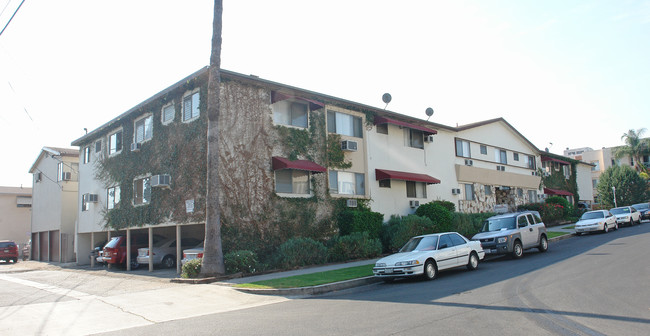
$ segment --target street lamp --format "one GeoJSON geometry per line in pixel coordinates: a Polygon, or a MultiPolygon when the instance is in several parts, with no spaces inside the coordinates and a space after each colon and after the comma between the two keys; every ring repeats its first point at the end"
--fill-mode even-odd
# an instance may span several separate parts
{"type": "Polygon", "coordinates": [[[617,207],[616,196],[616,187],[614,186],[612,186],[614,200],[614,204],[616,208],[617,207]]]}

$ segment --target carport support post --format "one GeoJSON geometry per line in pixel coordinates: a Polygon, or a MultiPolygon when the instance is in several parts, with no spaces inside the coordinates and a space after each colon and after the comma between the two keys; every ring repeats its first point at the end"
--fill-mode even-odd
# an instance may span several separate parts
{"type": "Polygon", "coordinates": [[[176,227],[176,255],[177,259],[176,262],[177,270],[177,274],[181,274],[181,265],[182,253],[181,238],[182,240],[181,233],[181,226],[177,224],[176,227]]]}
{"type": "Polygon", "coordinates": [[[94,239],[94,232],[91,232],[90,243],[91,247],[90,258],[90,267],[93,268],[94,268],[95,264],[95,259],[94,254],[93,254],[95,250],[94,249],[95,244],[94,239]]]}
{"type": "Polygon", "coordinates": [[[148,257],[149,265],[149,272],[153,272],[153,228],[149,227],[151,228],[148,228],[148,245],[149,251],[148,249],[149,259],[148,257]]]}
{"type": "Polygon", "coordinates": [[[127,271],[131,271],[131,230],[127,227],[126,234],[126,269],[127,271]]]}
{"type": "MultiPolygon", "coordinates": [[[[107,242],[111,240],[111,231],[107,231],[107,242]]],[[[105,263],[110,271],[111,268],[112,270],[112,264],[110,263],[106,263],[105,261],[105,263]]]]}

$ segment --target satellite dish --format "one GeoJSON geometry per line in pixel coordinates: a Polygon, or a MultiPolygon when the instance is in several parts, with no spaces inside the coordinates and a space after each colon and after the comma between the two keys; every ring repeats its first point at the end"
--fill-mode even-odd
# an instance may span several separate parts
{"type": "Polygon", "coordinates": [[[392,98],[390,94],[388,93],[384,93],[386,94],[383,94],[382,98],[383,102],[387,104],[390,103],[392,98]]]}
{"type": "Polygon", "coordinates": [[[428,107],[425,111],[426,115],[428,116],[427,120],[427,122],[432,115],[433,115],[434,111],[431,107],[428,107]]]}

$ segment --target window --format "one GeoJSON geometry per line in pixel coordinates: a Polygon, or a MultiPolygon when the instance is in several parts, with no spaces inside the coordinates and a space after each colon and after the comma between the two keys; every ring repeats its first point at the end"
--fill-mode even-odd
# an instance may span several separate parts
{"type": "Polygon", "coordinates": [[[140,119],[135,122],[134,129],[134,143],[141,143],[148,140],[152,139],[152,130],[153,126],[152,115],[140,119]]]}
{"type": "Polygon", "coordinates": [[[535,190],[528,190],[528,202],[532,203],[536,203],[537,201],[537,194],[535,190]]]}
{"type": "Polygon", "coordinates": [[[84,147],[83,152],[83,163],[85,164],[90,163],[90,158],[91,150],[90,146],[86,146],[88,147],[84,147]]]}
{"type": "Polygon", "coordinates": [[[282,170],[276,170],[275,173],[276,193],[306,194],[310,194],[309,172],[300,170],[288,169],[284,169],[282,170]]]}
{"type": "Polygon", "coordinates": [[[592,161],[591,164],[595,165],[591,167],[591,171],[600,171],[599,162],[600,161],[592,161]]]}
{"type": "Polygon", "coordinates": [[[342,172],[334,171],[330,171],[329,176],[330,194],[355,195],[365,195],[365,175],[360,173],[342,172]]]}
{"type": "Polygon", "coordinates": [[[513,160],[515,161],[519,161],[519,153],[513,153],[513,160]]]}
{"type": "Polygon", "coordinates": [[[423,182],[406,181],[407,193],[407,197],[410,198],[425,198],[427,197],[426,188],[427,184],[423,182]]]}
{"type": "Polygon", "coordinates": [[[592,179],[592,186],[594,189],[597,188],[598,183],[598,179],[592,179]]]}
{"type": "Polygon", "coordinates": [[[571,175],[571,171],[570,166],[566,165],[564,165],[562,166],[564,175],[566,179],[569,179],[571,175]]]}
{"type": "Polygon", "coordinates": [[[487,155],[487,146],[485,145],[481,145],[480,148],[480,153],[483,155],[487,155]]]}
{"type": "Polygon", "coordinates": [[[162,123],[165,124],[170,122],[174,120],[175,114],[175,107],[173,103],[168,105],[167,105],[162,108],[162,114],[161,112],[162,118],[162,123]]]}
{"type": "Polygon", "coordinates": [[[491,186],[487,185],[485,185],[484,188],[484,192],[486,196],[488,196],[492,195],[492,190],[491,186]]]}
{"type": "Polygon", "coordinates": [[[57,181],[61,181],[64,180],[64,176],[65,174],[63,168],[63,162],[59,162],[58,164],[57,173],[57,181]]]}
{"type": "Polygon", "coordinates": [[[88,194],[83,194],[82,197],[82,211],[88,211],[89,209],[89,203],[87,197],[90,195],[88,194]]]}
{"type": "Polygon", "coordinates": [[[110,155],[115,154],[121,151],[122,149],[122,132],[121,130],[116,132],[109,135],[108,142],[108,154],[110,155]]]}
{"type": "Polygon", "coordinates": [[[116,186],[107,189],[107,207],[109,210],[114,208],[117,207],[120,201],[120,186],[116,186]]]}
{"type": "Polygon", "coordinates": [[[525,156],[524,157],[524,162],[527,168],[532,169],[536,169],[536,164],[535,157],[533,156],[527,155],[525,156]]]}
{"type": "Polygon", "coordinates": [[[459,234],[455,233],[453,233],[448,235],[454,245],[455,246],[459,246],[467,243],[464,238],[462,238],[459,234]]]}
{"type": "Polygon", "coordinates": [[[466,184],[464,185],[465,193],[465,200],[469,200],[471,201],[475,200],[474,191],[474,185],[472,184],[466,184]]]}
{"type": "Polygon", "coordinates": [[[383,180],[379,180],[379,187],[382,188],[391,188],[391,180],[389,179],[385,179],[383,180]]]}
{"type": "Polygon", "coordinates": [[[183,98],[183,121],[189,121],[199,117],[200,113],[199,105],[200,103],[200,93],[196,92],[183,98]]]}
{"type": "Polygon", "coordinates": [[[408,129],[409,131],[409,146],[415,148],[423,149],[424,147],[424,133],[421,131],[412,129],[408,129]]]}
{"type": "Polygon", "coordinates": [[[442,249],[451,247],[454,245],[449,237],[449,235],[442,235],[439,240],[438,249],[442,249]]]}
{"type": "Polygon", "coordinates": [[[524,215],[517,217],[517,221],[518,227],[523,227],[528,226],[528,221],[526,216],[524,215]]]}
{"type": "Polygon", "coordinates": [[[517,188],[517,196],[520,198],[522,198],[524,194],[523,191],[523,189],[519,188],[517,188]]]}
{"type": "Polygon", "coordinates": [[[146,178],[138,179],[134,181],[134,204],[137,205],[147,204],[150,202],[151,196],[150,178],[148,177],[146,178]]]}
{"type": "Polygon", "coordinates": [[[464,140],[456,139],[456,155],[462,157],[471,158],[470,146],[469,142],[464,140]]]}
{"type": "Polygon", "coordinates": [[[332,111],[327,111],[327,122],[328,132],[333,133],[350,136],[362,138],[362,119],[359,117],[357,117],[343,113],[332,111]]]}
{"type": "Polygon", "coordinates": [[[388,124],[386,123],[382,124],[380,124],[376,125],[376,127],[377,133],[382,134],[388,134],[388,124]]]}
{"type": "Polygon", "coordinates": [[[300,103],[288,101],[282,101],[274,103],[273,107],[273,118],[275,124],[292,126],[304,128],[308,128],[308,105],[300,103]]]}
{"type": "Polygon", "coordinates": [[[495,152],[495,160],[497,163],[506,164],[507,164],[507,154],[505,150],[497,149],[495,152]]]}
{"type": "Polygon", "coordinates": [[[100,153],[102,149],[102,140],[99,140],[95,142],[95,153],[100,153]]]}

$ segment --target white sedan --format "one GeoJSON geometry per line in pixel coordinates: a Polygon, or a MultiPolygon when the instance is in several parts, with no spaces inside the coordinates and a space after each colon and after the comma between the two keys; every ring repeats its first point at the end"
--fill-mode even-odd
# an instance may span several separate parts
{"type": "Polygon", "coordinates": [[[581,235],[582,233],[586,233],[598,231],[607,233],[611,227],[615,230],[618,229],[618,226],[616,218],[613,214],[606,210],[595,210],[586,212],[581,216],[579,220],[575,225],[575,229],[576,235],[581,235]]]}
{"type": "Polygon", "coordinates": [[[439,271],[457,267],[465,266],[470,270],[474,270],[478,267],[479,261],[483,259],[485,254],[479,241],[470,241],[456,232],[447,232],[413,237],[402,247],[398,253],[388,256],[377,261],[373,270],[374,275],[388,282],[395,278],[414,276],[422,276],[426,279],[431,280],[437,277],[439,271]]]}

